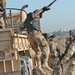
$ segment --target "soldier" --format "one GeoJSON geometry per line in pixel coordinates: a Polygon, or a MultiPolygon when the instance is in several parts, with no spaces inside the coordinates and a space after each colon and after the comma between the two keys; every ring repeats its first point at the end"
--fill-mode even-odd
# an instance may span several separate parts
{"type": "Polygon", "coordinates": [[[0,28],[5,28],[6,22],[6,4],[5,0],[0,0],[0,28]]]}
{"type": "Polygon", "coordinates": [[[52,68],[54,71],[54,75],[61,75],[62,74],[61,70],[61,66],[62,65],[58,64],[59,58],[60,53],[58,49],[57,49],[56,36],[54,34],[49,37],[50,41],[49,39],[50,51],[50,61],[51,59],[50,63],[52,64],[50,64],[52,68]]]}
{"type": "Polygon", "coordinates": [[[64,56],[60,62],[60,64],[65,64],[63,63],[69,62],[69,64],[66,75],[75,75],[75,34],[73,32],[70,36],[70,41],[71,41],[68,49],[66,54],[64,56]]]}
{"type": "Polygon", "coordinates": [[[42,75],[44,75],[44,72],[42,68],[45,68],[49,70],[49,71],[53,71],[48,65],[48,61],[49,53],[50,51],[49,46],[46,40],[42,34],[40,28],[40,18],[42,18],[42,13],[46,11],[50,10],[50,7],[45,6],[44,8],[43,6],[43,8],[39,10],[35,10],[35,11],[28,14],[27,13],[27,18],[24,23],[24,25],[21,25],[21,29],[22,31],[25,27],[27,30],[28,34],[28,38],[30,42],[31,46],[33,49],[34,51],[35,49],[36,54],[36,58],[38,69],[41,74],[42,75]]]}

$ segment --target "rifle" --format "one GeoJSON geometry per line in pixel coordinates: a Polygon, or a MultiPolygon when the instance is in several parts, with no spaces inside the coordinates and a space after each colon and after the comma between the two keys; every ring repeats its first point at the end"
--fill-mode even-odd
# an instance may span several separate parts
{"type": "Polygon", "coordinates": [[[57,0],[55,0],[49,4],[48,7],[49,7],[57,0]]]}
{"type": "MultiPolygon", "coordinates": [[[[42,14],[44,11],[39,10],[37,14],[35,15],[39,15],[40,14],[41,15],[40,18],[42,17],[42,14]]],[[[51,6],[56,0],[55,0],[52,2],[47,6],[46,5],[47,8],[51,6]]]]}
{"type": "Polygon", "coordinates": [[[70,38],[70,43],[72,43],[71,37],[72,33],[71,29],[69,32],[70,38]]]}

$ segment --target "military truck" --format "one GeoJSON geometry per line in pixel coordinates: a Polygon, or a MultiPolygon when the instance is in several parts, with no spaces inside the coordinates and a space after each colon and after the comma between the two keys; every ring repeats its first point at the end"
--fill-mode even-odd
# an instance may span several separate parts
{"type": "Polygon", "coordinates": [[[24,55],[29,56],[33,56],[34,58],[34,53],[32,49],[30,48],[30,44],[27,37],[27,33],[26,30],[25,30],[20,33],[18,33],[20,25],[24,22],[27,16],[26,12],[24,9],[22,12],[22,16],[20,13],[21,9],[13,8],[7,8],[5,9],[9,11],[9,13],[7,13],[7,27],[4,29],[0,29],[0,75],[21,75],[21,67],[20,63],[21,64],[20,62],[21,56],[26,56],[24,55]],[[14,11],[18,10],[17,11],[17,12],[14,11]]]}

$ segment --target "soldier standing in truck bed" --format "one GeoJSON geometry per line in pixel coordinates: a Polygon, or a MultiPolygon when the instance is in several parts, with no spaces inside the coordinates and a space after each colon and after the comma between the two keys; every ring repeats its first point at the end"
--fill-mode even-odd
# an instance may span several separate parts
{"type": "Polygon", "coordinates": [[[45,68],[49,70],[49,71],[53,71],[48,65],[48,59],[50,51],[49,46],[46,40],[42,34],[40,28],[40,18],[42,18],[42,13],[49,10],[50,8],[46,6],[44,7],[43,8],[39,10],[35,10],[35,11],[28,14],[27,13],[27,18],[24,23],[24,25],[21,25],[21,29],[22,31],[25,27],[27,29],[28,35],[29,40],[32,48],[33,48],[34,51],[35,49],[36,54],[36,58],[38,70],[41,74],[42,75],[44,75],[44,72],[42,68],[45,68]]]}

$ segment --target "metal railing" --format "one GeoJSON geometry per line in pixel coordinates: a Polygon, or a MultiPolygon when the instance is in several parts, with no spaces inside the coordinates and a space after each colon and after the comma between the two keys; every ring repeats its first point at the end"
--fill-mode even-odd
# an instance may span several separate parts
{"type": "MultiPolygon", "coordinates": [[[[12,13],[14,13],[17,11],[21,11],[21,10],[25,12],[27,14],[25,10],[20,9],[16,8],[6,8],[6,13],[8,10],[8,14],[7,12],[6,15],[9,14],[10,18],[11,27],[14,32],[14,27],[13,20],[12,16],[13,18],[12,13]],[[14,11],[15,12],[13,12],[13,11],[14,11]]],[[[22,16],[20,14],[20,24],[22,21],[22,16]]]]}

